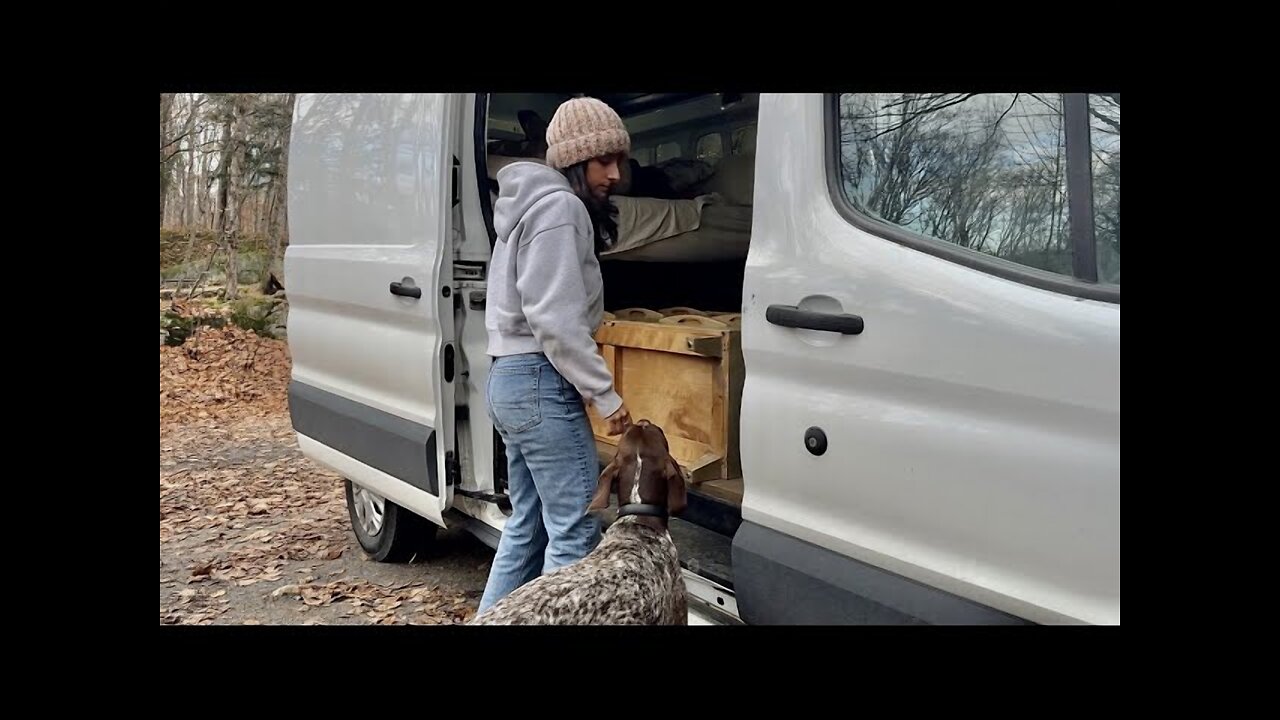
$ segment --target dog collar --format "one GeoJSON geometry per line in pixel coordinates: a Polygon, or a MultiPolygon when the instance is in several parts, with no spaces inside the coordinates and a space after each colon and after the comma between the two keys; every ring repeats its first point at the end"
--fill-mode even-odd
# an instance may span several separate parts
{"type": "Polygon", "coordinates": [[[627,504],[619,507],[617,515],[618,518],[631,515],[640,516],[649,516],[667,519],[669,515],[666,507],[652,504],[627,504]]]}

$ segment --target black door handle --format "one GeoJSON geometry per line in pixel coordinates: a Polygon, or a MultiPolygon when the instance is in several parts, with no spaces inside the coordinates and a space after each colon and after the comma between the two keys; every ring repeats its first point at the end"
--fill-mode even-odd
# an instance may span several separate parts
{"type": "Polygon", "coordinates": [[[856,335],[862,333],[864,326],[863,318],[857,315],[828,313],[802,310],[794,306],[780,305],[770,305],[766,312],[766,319],[769,323],[785,327],[835,332],[847,335],[856,335]]]}
{"type": "Polygon", "coordinates": [[[401,282],[398,281],[390,283],[390,292],[394,295],[413,298],[421,298],[422,292],[421,287],[411,286],[406,286],[401,282]]]}

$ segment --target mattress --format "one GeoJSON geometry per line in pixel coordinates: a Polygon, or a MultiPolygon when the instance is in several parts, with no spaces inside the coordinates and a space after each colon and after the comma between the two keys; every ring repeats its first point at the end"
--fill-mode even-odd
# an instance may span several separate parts
{"type": "Polygon", "coordinates": [[[619,210],[618,221],[619,238],[613,249],[601,253],[601,260],[661,262],[711,262],[746,258],[750,237],[752,207],[723,204],[717,196],[712,195],[690,200],[669,200],[617,197],[613,199],[619,210]]]}

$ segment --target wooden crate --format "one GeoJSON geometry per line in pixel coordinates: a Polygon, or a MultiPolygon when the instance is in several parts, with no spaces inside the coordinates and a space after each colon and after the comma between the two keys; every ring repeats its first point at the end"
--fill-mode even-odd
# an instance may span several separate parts
{"type": "MultiPolygon", "coordinates": [[[[613,375],[616,389],[628,407],[633,420],[647,419],[664,429],[674,457],[690,475],[692,483],[741,477],[738,422],[744,375],[740,331],[715,323],[718,327],[615,320],[602,323],[594,338],[613,375]]],[[[619,438],[607,436],[602,419],[592,408],[589,413],[600,452],[612,457],[619,438]]]]}

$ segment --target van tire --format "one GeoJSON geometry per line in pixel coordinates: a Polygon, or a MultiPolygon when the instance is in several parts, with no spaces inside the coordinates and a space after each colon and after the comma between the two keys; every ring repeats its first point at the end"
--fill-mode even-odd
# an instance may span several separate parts
{"type": "Polygon", "coordinates": [[[415,554],[420,558],[433,546],[438,528],[435,524],[418,515],[374,494],[370,494],[374,498],[381,501],[383,510],[380,527],[373,533],[369,532],[368,523],[360,517],[361,513],[358,509],[357,493],[369,493],[356,486],[349,480],[345,480],[345,491],[348,514],[352,529],[360,546],[375,562],[398,563],[413,559],[415,554]]]}

